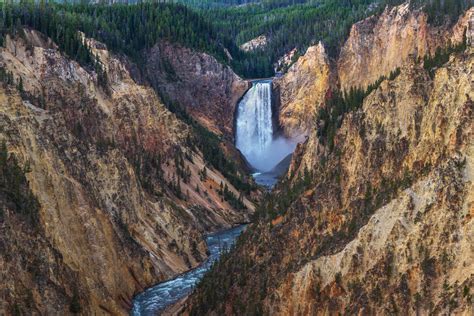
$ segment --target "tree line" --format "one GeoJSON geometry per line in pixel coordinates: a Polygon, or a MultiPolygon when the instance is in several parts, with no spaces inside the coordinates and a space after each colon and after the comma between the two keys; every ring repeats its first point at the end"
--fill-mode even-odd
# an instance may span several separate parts
{"type": "MultiPolygon", "coordinates": [[[[260,2],[237,0],[209,0],[197,2],[192,0],[181,0],[177,3],[149,1],[142,1],[135,4],[109,4],[61,3],[27,0],[16,1],[8,0],[3,2],[0,20],[0,40],[8,33],[15,33],[25,26],[38,30],[53,39],[64,52],[84,65],[94,66],[95,59],[77,31],[82,31],[88,36],[105,43],[111,50],[123,53],[131,57],[140,65],[143,57],[143,51],[150,48],[161,40],[178,43],[184,46],[213,55],[221,62],[231,65],[238,74],[247,78],[269,77],[274,75],[274,65],[279,58],[295,47],[301,54],[310,46],[322,40],[330,57],[335,57],[346,39],[352,24],[370,15],[380,13],[388,5],[398,5],[406,0],[265,0],[260,2]],[[269,39],[265,47],[249,52],[242,52],[237,46],[263,34],[269,39]],[[232,57],[228,58],[227,51],[232,57]]],[[[474,0],[412,0],[412,8],[423,8],[433,24],[449,23],[455,21],[461,13],[474,4],[474,0]]]]}
{"type": "Polygon", "coordinates": [[[39,210],[40,206],[38,201],[29,188],[28,181],[25,174],[30,172],[29,163],[22,167],[18,163],[16,157],[12,154],[8,154],[6,143],[3,141],[0,145],[0,224],[4,219],[6,209],[12,211],[21,218],[28,224],[34,227],[37,225],[39,218],[39,210]]]}

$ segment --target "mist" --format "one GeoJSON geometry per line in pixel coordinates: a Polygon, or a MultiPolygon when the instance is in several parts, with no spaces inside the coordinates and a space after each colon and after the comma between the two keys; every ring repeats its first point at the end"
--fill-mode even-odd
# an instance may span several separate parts
{"type": "Polygon", "coordinates": [[[248,150],[245,154],[247,160],[254,169],[259,172],[266,172],[270,171],[280,162],[287,156],[293,152],[298,142],[282,137],[278,137],[270,142],[266,147],[262,149],[258,148],[248,150]]]}

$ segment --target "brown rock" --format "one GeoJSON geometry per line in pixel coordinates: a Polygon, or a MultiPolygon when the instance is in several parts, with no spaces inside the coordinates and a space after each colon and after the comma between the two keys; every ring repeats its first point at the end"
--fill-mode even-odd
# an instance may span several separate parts
{"type": "MultiPolygon", "coordinates": [[[[0,314],[16,309],[43,314],[67,314],[75,292],[84,314],[127,314],[133,296],[147,287],[196,266],[207,257],[203,234],[246,221],[254,206],[244,198],[247,210],[236,210],[218,196],[215,188],[209,189],[199,175],[205,164],[201,153],[188,147],[187,142],[191,129],[169,112],[153,89],[134,80],[129,71],[133,64],[108,52],[106,46],[91,39],[86,40],[105,67],[109,83],[107,89],[98,85],[96,73],[85,68],[61,54],[53,43],[37,32],[25,30],[24,40],[7,37],[5,47],[0,49],[0,62],[17,79],[22,77],[25,92],[21,95],[12,87],[1,87],[0,92],[0,141],[6,141],[9,152],[16,154],[21,167],[28,164],[31,170],[27,175],[30,188],[40,203],[39,232],[24,229],[15,217],[8,217],[8,225],[18,225],[18,232],[8,228],[0,234],[0,242],[16,254],[5,258],[2,250],[0,291],[2,295],[0,314]],[[184,157],[182,162],[189,178],[187,182],[181,179],[181,197],[174,192],[170,184],[177,182],[179,156],[184,157]],[[33,262],[41,258],[41,273],[35,278],[35,271],[18,261],[33,262]],[[37,247],[42,256],[28,247],[37,247]]],[[[216,170],[208,167],[207,178],[217,183],[223,182],[238,196],[237,190],[216,170]]]]}
{"type": "Polygon", "coordinates": [[[149,52],[147,59],[147,74],[152,84],[156,89],[176,103],[181,104],[189,114],[204,126],[218,134],[222,134],[232,141],[233,138],[233,120],[236,104],[249,87],[248,83],[236,75],[231,68],[220,63],[213,57],[204,53],[198,53],[178,45],[162,42],[153,47],[149,52]]]}
{"type": "Polygon", "coordinates": [[[291,66],[287,73],[281,77],[274,80],[274,85],[275,89],[278,93],[280,103],[279,112],[279,123],[287,137],[296,137],[309,134],[315,123],[316,114],[320,107],[324,104],[326,95],[332,84],[333,80],[328,58],[321,42],[318,45],[308,48],[306,54],[299,58],[297,62],[291,66]]]}

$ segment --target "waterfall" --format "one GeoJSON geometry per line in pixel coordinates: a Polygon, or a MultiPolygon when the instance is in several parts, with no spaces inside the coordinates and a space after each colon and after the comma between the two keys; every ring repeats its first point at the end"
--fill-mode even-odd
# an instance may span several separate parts
{"type": "Polygon", "coordinates": [[[250,164],[259,171],[265,172],[271,170],[275,165],[292,152],[295,145],[281,138],[275,139],[273,134],[274,130],[272,120],[272,84],[270,80],[260,81],[254,81],[252,86],[242,99],[238,106],[236,124],[236,146],[242,153],[250,164]]]}

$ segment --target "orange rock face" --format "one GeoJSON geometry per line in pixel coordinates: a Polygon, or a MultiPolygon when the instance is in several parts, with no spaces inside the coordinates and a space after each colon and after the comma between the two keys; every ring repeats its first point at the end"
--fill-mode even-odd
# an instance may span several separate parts
{"type": "Polygon", "coordinates": [[[331,85],[332,76],[328,58],[325,52],[323,45],[320,43],[309,48],[304,56],[300,57],[296,63],[292,65],[286,74],[274,81],[274,88],[279,99],[279,123],[287,137],[294,137],[309,134],[315,123],[316,113],[323,104],[327,93],[331,85]]]}
{"type": "Polygon", "coordinates": [[[428,54],[434,54],[437,47],[445,47],[448,43],[455,44],[463,40],[463,36],[474,9],[468,11],[453,28],[441,27],[433,27],[427,23],[427,15],[421,11],[411,11],[409,2],[391,9],[387,8],[380,17],[373,16],[353,25],[348,39],[342,48],[337,64],[337,69],[341,90],[347,90],[353,87],[359,87],[364,89],[382,76],[388,76],[390,72],[403,65],[411,58],[422,58],[428,54]]]}

